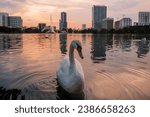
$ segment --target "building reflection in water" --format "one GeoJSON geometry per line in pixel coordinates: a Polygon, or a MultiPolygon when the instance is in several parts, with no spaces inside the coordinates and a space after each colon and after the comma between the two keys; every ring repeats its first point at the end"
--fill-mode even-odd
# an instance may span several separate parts
{"type": "MultiPolygon", "coordinates": [[[[22,35],[18,34],[13,34],[11,35],[0,35],[0,54],[5,53],[11,52],[11,54],[14,53],[19,52],[19,53],[23,51],[21,50],[23,47],[22,35]]],[[[21,90],[15,89],[5,89],[4,87],[0,87],[0,100],[6,100],[11,99],[13,100],[18,99],[19,94],[20,96],[21,90]]],[[[23,99],[23,97],[20,98],[23,99]]]]}
{"type": "Polygon", "coordinates": [[[67,34],[61,34],[59,35],[60,39],[59,37],[60,41],[60,49],[62,54],[66,54],[67,50],[67,34]]]}
{"type": "Polygon", "coordinates": [[[127,52],[131,51],[132,39],[132,35],[130,34],[122,34],[124,35],[120,34],[119,35],[118,34],[114,35],[114,47],[120,49],[121,47],[122,51],[126,51],[127,52]]]}
{"type": "Polygon", "coordinates": [[[137,57],[139,57],[140,58],[145,56],[149,51],[150,46],[150,42],[147,40],[145,39],[147,38],[143,38],[139,43],[137,52],[135,53],[137,53],[137,57]]]}
{"type": "Polygon", "coordinates": [[[21,51],[21,50],[23,47],[22,35],[18,34],[17,35],[15,34],[11,35],[0,35],[0,50],[1,52],[14,51],[14,50],[17,51],[21,51]]]}
{"type": "Polygon", "coordinates": [[[82,44],[85,45],[86,43],[86,34],[83,34],[82,37],[82,44]]]}
{"type": "Polygon", "coordinates": [[[113,34],[107,34],[107,51],[110,50],[114,49],[113,48],[113,34]]]}
{"type": "Polygon", "coordinates": [[[121,42],[122,50],[128,52],[126,51],[131,51],[132,37],[132,35],[130,34],[126,34],[128,35],[122,35],[121,38],[122,36],[121,42]]]}
{"type": "Polygon", "coordinates": [[[92,37],[92,41],[91,46],[92,44],[91,51],[91,57],[94,62],[96,62],[98,59],[98,61],[102,61],[106,59],[106,43],[107,35],[93,35],[92,37]]]}

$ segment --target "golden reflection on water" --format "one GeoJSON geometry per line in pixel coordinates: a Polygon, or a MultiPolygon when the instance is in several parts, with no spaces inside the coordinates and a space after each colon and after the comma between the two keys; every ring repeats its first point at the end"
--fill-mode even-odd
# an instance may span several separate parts
{"type": "Polygon", "coordinates": [[[58,85],[56,79],[56,71],[57,67],[60,62],[68,52],[70,44],[73,39],[78,39],[82,43],[83,49],[83,54],[85,59],[81,60],[75,50],[75,56],[81,64],[84,70],[86,84],[85,95],[86,99],[150,99],[150,55],[147,45],[142,48],[139,44],[141,43],[141,35],[139,39],[139,37],[135,35],[107,35],[75,34],[70,34],[66,35],[58,34],[31,34],[13,35],[1,34],[0,37],[0,89],[4,88],[7,89],[17,89],[21,90],[20,97],[27,99],[56,99],[58,92],[58,85]]]}

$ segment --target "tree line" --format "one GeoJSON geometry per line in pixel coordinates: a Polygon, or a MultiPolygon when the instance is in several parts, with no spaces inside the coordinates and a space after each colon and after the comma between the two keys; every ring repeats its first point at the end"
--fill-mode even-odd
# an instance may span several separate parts
{"type": "MultiPolygon", "coordinates": [[[[101,33],[99,34],[108,33],[119,33],[117,34],[126,33],[146,33],[150,34],[150,25],[146,26],[134,26],[126,27],[122,29],[115,30],[115,29],[108,30],[104,29],[100,30],[101,31],[92,28],[84,29],[85,30],[75,29],[70,28],[66,31],[69,33],[90,33],[97,34],[101,33]]],[[[0,33],[42,33],[37,27],[23,28],[25,29],[17,28],[1,27],[0,28],[0,33]]],[[[59,33],[60,31],[58,30],[57,32],[59,33]]]]}

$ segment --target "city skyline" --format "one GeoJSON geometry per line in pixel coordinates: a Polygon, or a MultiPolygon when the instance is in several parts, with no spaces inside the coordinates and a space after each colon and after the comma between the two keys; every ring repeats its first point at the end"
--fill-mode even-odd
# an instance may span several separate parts
{"type": "Polygon", "coordinates": [[[103,5],[107,6],[107,16],[110,17],[114,18],[114,20],[121,19],[125,14],[125,17],[130,17],[133,21],[134,22],[138,21],[138,12],[141,11],[149,11],[149,7],[150,1],[148,0],[140,1],[142,0],[131,0],[133,1],[128,0],[124,1],[125,0],[112,0],[114,1],[106,0],[86,0],[88,1],[80,0],[66,0],[65,2],[61,2],[61,0],[54,0],[56,1],[48,0],[38,0],[40,1],[32,0],[12,0],[14,1],[8,0],[4,0],[6,1],[0,1],[0,8],[1,6],[0,12],[6,12],[13,16],[21,16],[23,20],[23,25],[28,27],[33,26],[37,26],[39,22],[42,22],[48,24],[46,25],[50,25],[50,16],[53,16],[53,25],[59,26],[60,12],[64,11],[67,12],[68,18],[68,27],[75,28],[81,28],[82,24],[86,24],[88,28],[92,26],[92,6],[95,5],[103,5]]]}

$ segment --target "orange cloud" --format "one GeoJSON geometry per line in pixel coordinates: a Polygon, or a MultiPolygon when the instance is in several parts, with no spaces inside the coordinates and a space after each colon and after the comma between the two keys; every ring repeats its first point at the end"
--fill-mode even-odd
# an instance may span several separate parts
{"type": "Polygon", "coordinates": [[[91,27],[92,7],[94,5],[104,5],[108,6],[108,16],[117,19],[117,16],[121,18],[123,14],[130,17],[135,21],[137,21],[137,16],[139,11],[142,10],[149,10],[149,7],[150,1],[148,0],[141,1],[141,0],[114,0],[65,0],[65,2],[62,2],[62,0],[12,0],[5,0],[1,1],[0,0],[0,5],[2,13],[3,12],[7,12],[11,15],[18,15],[22,17],[23,18],[24,26],[36,26],[41,22],[47,23],[49,26],[50,22],[50,14],[53,18],[53,25],[59,26],[60,13],[61,11],[65,11],[67,12],[68,22],[69,27],[76,28],[80,28],[83,23],[87,24],[88,27],[91,27]]]}

